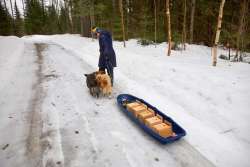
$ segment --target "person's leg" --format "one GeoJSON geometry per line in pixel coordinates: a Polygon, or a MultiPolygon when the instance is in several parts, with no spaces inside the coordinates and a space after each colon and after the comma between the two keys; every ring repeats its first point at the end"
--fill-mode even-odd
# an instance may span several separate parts
{"type": "Polygon", "coordinates": [[[111,79],[111,83],[113,87],[114,76],[113,75],[113,68],[111,64],[109,63],[107,66],[107,72],[111,79]]]}
{"type": "Polygon", "coordinates": [[[114,79],[113,70],[113,66],[110,70],[110,74],[109,75],[111,79],[111,85],[113,86],[114,79]]]}
{"type": "Polygon", "coordinates": [[[105,73],[105,67],[99,67],[99,71],[104,71],[105,73]]]}

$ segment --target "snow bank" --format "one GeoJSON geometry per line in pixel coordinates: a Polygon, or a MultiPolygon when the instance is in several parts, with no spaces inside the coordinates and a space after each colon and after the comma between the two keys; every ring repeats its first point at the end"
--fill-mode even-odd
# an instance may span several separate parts
{"type": "MultiPolygon", "coordinates": [[[[4,82],[8,80],[7,78],[10,77],[13,71],[14,70],[10,70],[13,69],[20,59],[24,50],[24,40],[21,39],[17,37],[12,36],[10,37],[6,37],[0,36],[0,67],[1,71],[0,72],[0,76],[5,75],[5,77],[8,77],[4,80],[1,80],[1,82],[4,82]]],[[[1,84],[0,86],[3,85],[5,84],[1,84]]]]}
{"type": "Polygon", "coordinates": [[[24,46],[24,40],[23,40],[19,38],[14,36],[8,37],[0,36],[0,63],[5,61],[9,61],[13,60],[12,58],[23,52],[24,46]]]}

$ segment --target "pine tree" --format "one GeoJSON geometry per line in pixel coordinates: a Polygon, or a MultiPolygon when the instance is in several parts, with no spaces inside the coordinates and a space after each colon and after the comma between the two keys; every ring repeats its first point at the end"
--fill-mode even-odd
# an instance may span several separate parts
{"type": "Polygon", "coordinates": [[[11,21],[10,23],[11,17],[8,11],[5,7],[4,8],[1,2],[0,3],[0,21],[1,19],[0,24],[0,35],[5,35],[3,36],[10,35],[11,33],[11,21]]]}
{"type": "Polygon", "coordinates": [[[190,24],[190,38],[189,41],[191,45],[193,42],[193,34],[194,22],[195,8],[196,0],[192,0],[191,5],[191,9],[190,24]]]}
{"type": "Polygon", "coordinates": [[[47,28],[47,33],[50,34],[54,34],[59,33],[59,27],[58,29],[59,25],[58,16],[56,12],[56,9],[53,3],[51,6],[48,6],[48,17],[46,19],[47,24],[45,25],[47,25],[46,30],[47,28]]]}
{"type": "Polygon", "coordinates": [[[65,9],[61,4],[60,8],[60,12],[58,21],[59,27],[59,33],[65,33],[67,29],[66,21],[65,21],[67,16],[66,14],[66,10],[65,9]]]}
{"type": "Polygon", "coordinates": [[[10,0],[11,13],[12,19],[12,30],[14,34],[15,28],[15,21],[13,20],[15,20],[14,16],[13,5],[12,7],[13,3],[12,5],[12,0],[10,0]]]}
{"type": "Polygon", "coordinates": [[[27,34],[42,34],[44,33],[45,25],[43,19],[43,8],[39,0],[26,0],[25,18],[25,29],[27,34]]]}
{"type": "Polygon", "coordinates": [[[184,0],[183,5],[183,23],[182,38],[182,42],[183,48],[185,51],[186,48],[186,44],[185,46],[186,40],[186,12],[187,14],[186,7],[186,0],[184,0]]]}
{"type": "Polygon", "coordinates": [[[237,48],[236,49],[236,54],[235,59],[239,60],[237,61],[242,61],[242,57],[240,53],[239,55],[239,50],[241,50],[244,48],[240,47],[240,41],[244,40],[242,35],[244,31],[244,27],[246,14],[248,5],[248,0],[241,0],[240,5],[241,7],[240,12],[239,25],[237,34],[236,43],[237,48]]]}
{"type": "Polygon", "coordinates": [[[155,25],[154,30],[155,30],[154,33],[155,31],[154,38],[155,46],[156,48],[157,34],[157,11],[156,0],[154,0],[154,18],[155,22],[154,23],[155,25]]]}
{"type": "Polygon", "coordinates": [[[23,19],[21,18],[20,13],[17,7],[16,0],[15,3],[14,9],[15,15],[15,27],[14,31],[15,35],[20,37],[23,36],[24,32],[23,27],[23,19]]]}

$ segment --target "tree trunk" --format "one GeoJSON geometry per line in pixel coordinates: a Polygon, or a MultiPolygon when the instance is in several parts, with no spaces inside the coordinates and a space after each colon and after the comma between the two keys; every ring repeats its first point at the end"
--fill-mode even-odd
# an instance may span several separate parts
{"type": "Polygon", "coordinates": [[[45,24],[45,13],[44,0],[42,0],[42,4],[43,16],[43,24],[45,24]]]}
{"type": "Polygon", "coordinates": [[[183,9],[184,7],[183,13],[184,11],[183,16],[183,23],[182,38],[182,42],[183,50],[187,49],[186,48],[185,44],[186,42],[186,0],[184,0],[184,4],[182,5],[184,5],[183,9]]]}
{"type": "Polygon", "coordinates": [[[84,31],[83,28],[84,30],[83,26],[84,22],[83,23],[83,18],[84,17],[80,16],[80,22],[81,26],[80,24],[81,30],[81,36],[84,36],[84,31]]]}
{"type": "Polygon", "coordinates": [[[193,30],[194,22],[195,8],[196,0],[192,0],[191,5],[191,10],[190,25],[190,44],[194,43],[193,42],[193,30]]]}
{"type": "Polygon", "coordinates": [[[66,21],[65,25],[66,23],[66,32],[69,32],[70,23],[69,16],[69,10],[68,6],[69,4],[67,0],[64,0],[64,4],[66,16],[65,23],[66,21]]]}
{"type": "Polygon", "coordinates": [[[25,9],[24,5],[24,1],[22,0],[23,13],[23,18],[24,16],[25,9]]]}
{"type": "Polygon", "coordinates": [[[170,56],[171,52],[171,27],[170,16],[169,1],[170,0],[166,0],[166,10],[167,24],[168,39],[168,50],[167,55],[170,56]]]}
{"type": "Polygon", "coordinates": [[[123,9],[123,3],[122,5],[123,1],[124,0],[119,0],[119,4],[121,16],[121,22],[123,37],[123,41],[124,47],[126,47],[125,40],[125,35],[124,22],[123,9]]]}
{"type": "Polygon", "coordinates": [[[90,28],[91,24],[90,17],[88,16],[81,16],[81,32],[82,36],[87,37],[91,37],[91,30],[90,32],[91,28],[91,26],[90,28]]]}
{"type": "Polygon", "coordinates": [[[247,10],[248,0],[241,0],[240,7],[241,5],[240,17],[239,22],[239,26],[237,34],[236,45],[237,49],[236,47],[236,53],[235,60],[236,58],[238,62],[239,61],[241,60],[241,57],[239,53],[240,47],[240,41],[242,41],[243,35],[242,37],[243,32],[244,22],[245,15],[247,10]]]}
{"type": "Polygon", "coordinates": [[[114,28],[115,16],[117,15],[116,8],[116,0],[112,0],[112,16],[111,29],[112,37],[114,37],[114,28]]]}
{"type": "Polygon", "coordinates": [[[12,0],[10,0],[11,11],[12,17],[12,31],[14,35],[15,29],[15,25],[14,18],[15,20],[14,16],[12,4],[12,0]]]}
{"type": "Polygon", "coordinates": [[[128,31],[129,33],[129,29],[130,19],[129,21],[130,17],[129,19],[130,5],[130,1],[128,0],[126,0],[126,8],[125,6],[126,10],[126,40],[128,40],[129,36],[128,31]]]}
{"type": "Polygon", "coordinates": [[[155,35],[154,33],[155,41],[155,46],[156,48],[157,34],[157,11],[156,0],[154,0],[154,14],[155,24],[155,28],[154,26],[155,30],[155,35]]]}
{"type": "Polygon", "coordinates": [[[217,27],[215,40],[214,43],[212,50],[212,60],[213,58],[212,65],[215,66],[216,66],[217,60],[217,48],[219,40],[219,39],[221,28],[222,19],[223,15],[223,11],[225,0],[222,0],[220,6],[219,12],[218,21],[217,27]]]}
{"type": "Polygon", "coordinates": [[[5,10],[8,11],[6,3],[6,0],[4,0],[5,10]]]}
{"type": "Polygon", "coordinates": [[[72,0],[69,0],[68,3],[68,12],[69,18],[70,32],[73,33],[74,33],[74,28],[72,14],[73,16],[72,8],[72,4],[73,6],[72,2],[73,4],[72,0]]]}
{"type": "MultiPolygon", "coordinates": [[[[89,2],[91,3],[90,6],[91,4],[90,9],[90,24],[92,25],[90,25],[92,29],[95,24],[94,13],[94,1],[89,2]]],[[[94,39],[93,32],[92,34],[91,32],[92,42],[94,39]]]]}

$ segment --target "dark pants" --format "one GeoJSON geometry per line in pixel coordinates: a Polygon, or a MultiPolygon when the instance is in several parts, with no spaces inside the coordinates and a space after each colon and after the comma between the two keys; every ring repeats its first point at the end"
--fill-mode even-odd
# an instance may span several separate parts
{"type": "Polygon", "coordinates": [[[107,70],[107,72],[111,79],[111,83],[113,87],[113,81],[114,77],[113,72],[113,67],[108,65],[109,66],[104,67],[100,67],[99,70],[100,71],[105,71],[106,68],[107,70]]]}

